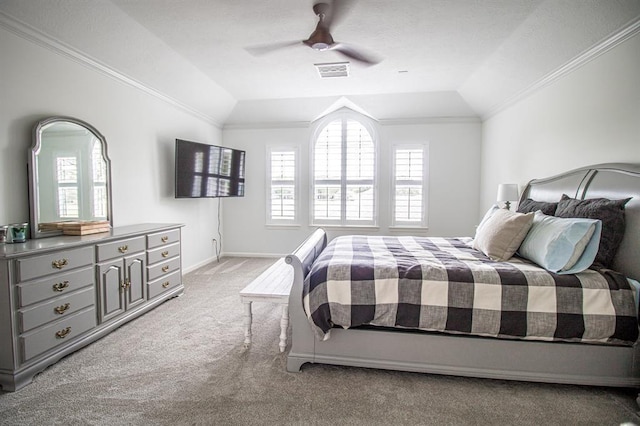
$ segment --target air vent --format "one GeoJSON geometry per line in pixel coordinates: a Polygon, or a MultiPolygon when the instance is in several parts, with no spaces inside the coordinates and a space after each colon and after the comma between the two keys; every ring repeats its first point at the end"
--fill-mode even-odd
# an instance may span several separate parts
{"type": "Polygon", "coordinates": [[[349,62],[338,62],[336,63],[326,63],[314,64],[318,71],[321,78],[344,77],[349,77],[349,62]]]}

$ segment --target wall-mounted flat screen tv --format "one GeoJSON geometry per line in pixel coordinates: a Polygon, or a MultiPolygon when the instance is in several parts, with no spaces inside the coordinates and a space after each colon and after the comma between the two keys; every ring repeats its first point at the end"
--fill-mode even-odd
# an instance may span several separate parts
{"type": "Polygon", "coordinates": [[[244,196],[245,180],[245,151],[218,146],[176,139],[175,148],[175,198],[182,198],[240,197],[244,196]]]}

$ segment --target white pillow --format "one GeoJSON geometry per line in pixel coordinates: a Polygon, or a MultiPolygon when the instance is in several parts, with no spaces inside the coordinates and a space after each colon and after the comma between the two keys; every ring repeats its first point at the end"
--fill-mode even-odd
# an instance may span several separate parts
{"type": "Polygon", "coordinates": [[[505,261],[512,257],[524,239],[532,224],[534,216],[533,212],[524,214],[512,212],[506,209],[498,209],[485,221],[479,226],[473,244],[473,248],[481,251],[493,260],[500,261],[505,261]]]}
{"type": "Polygon", "coordinates": [[[518,251],[519,255],[536,263],[547,270],[560,274],[578,273],[588,268],[593,262],[598,250],[602,225],[600,220],[580,218],[562,218],[546,215],[536,210],[532,227],[522,243],[518,251]]]}
{"type": "Polygon", "coordinates": [[[483,217],[479,225],[477,226],[476,231],[476,238],[479,231],[484,224],[499,208],[497,204],[492,205],[483,217]]]}

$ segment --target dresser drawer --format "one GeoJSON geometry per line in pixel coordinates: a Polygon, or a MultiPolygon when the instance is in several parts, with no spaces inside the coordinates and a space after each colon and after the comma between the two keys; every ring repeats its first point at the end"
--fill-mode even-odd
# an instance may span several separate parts
{"type": "Polygon", "coordinates": [[[175,257],[180,255],[180,243],[176,243],[151,250],[147,252],[147,264],[149,265],[175,257]]]}
{"type": "Polygon", "coordinates": [[[30,280],[36,278],[93,264],[94,260],[94,254],[93,247],[90,246],[71,250],[67,250],[41,256],[35,256],[16,260],[17,280],[19,282],[30,280]]]}
{"type": "Polygon", "coordinates": [[[181,284],[182,280],[182,276],[180,270],[174,272],[160,278],[152,282],[148,283],[148,296],[149,300],[181,284]]]}
{"type": "Polygon", "coordinates": [[[151,249],[164,246],[180,241],[180,229],[174,229],[163,232],[151,234],[147,235],[147,248],[151,249]]]}
{"type": "Polygon", "coordinates": [[[25,332],[47,323],[69,316],[87,307],[95,305],[95,292],[93,286],[86,289],[57,298],[50,301],[18,312],[20,332],[25,332]]]}
{"type": "Polygon", "coordinates": [[[93,288],[95,276],[94,269],[92,266],[73,271],[55,275],[42,280],[19,284],[17,286],[17,290],[19,307],[23,307],[54,297],[69,293],[84,287],[90,286],[93,288]]]}
{"type": "Polygon", "coordinates": [[[148,273],[147,277],[148,281],[152,281],[156,279],[167,275],[175,271],[180,271],[181,262],[180,257],[176,257],[167,261],[150,266],[147,267],[148,273]]]}
{"type": "Polygon", "coordinates": [[[125,239],[103,244],[97,244],[97,256],[98,262],[100,262],[133,253],[145,250],[145,236],[135,237],[136,238],[125,239]]]}
{"type": "Polygon", "coordinates": [[[22,335],[19,339],[22,351],[22,361],[25,362],[57,346],[68,343],[84,333],[96,327],[96,314],[95,307],[91,307],[60,320],[22,335]]]}

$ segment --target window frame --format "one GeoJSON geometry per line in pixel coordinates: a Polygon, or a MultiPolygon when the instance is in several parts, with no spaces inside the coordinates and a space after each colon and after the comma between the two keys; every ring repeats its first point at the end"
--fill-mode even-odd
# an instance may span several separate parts
{"type": "Polygon", "coordinates": [[[266,146],[266,186],[265,198],[266,212],[266,224],[270,226],[300,226],[300,161],[299,146],[291,144],[275,144],[266,146]],[[272,202],[271,198],[273,181],[272,176],[272,154],[278,152],[293,152],[294,156],[294,176],[291,182],[294,187],[294,218],[272,217],[272,202]]]}
{"type": "Polygon", "coordinates": [[[412,229],[428,229],[428,210],[429,188],[429,142],[419,142],[417,143],[393,143],[391,146],[391,164],[390,187],[390,228],[399,229],[405,228],[412,229]],[[396,219],[397,202],[396,197],[396,188],[398,184],[396,177],[396,173],[397,165],[396,161],[398,151],[405,149],[421,149],[423,153],[422,168],[422,177],[421,182],[422,188],[421,219],[414,221],[396,219]]]}
{"type": "MultiPolygon", "coordinates": [[[[313,226],[335,227],[342,228],[378,228],[379,214],[379,191],[378,187],[379,163],[379,133],[374,120],[369,117],[348,108],[343,108],[319,119],[315,122],[311,136],[309,154],[309,223],[313,226]],[[341,219],[316,219],[315,214],[315,162],[316,144],[320,135],[329,124],[338,120],[353,120],[362,125],[369,134],[373,145],[373,175],[371,182],[373,191],[372,220],[349,220],[346,216],[346,191],[341,197],[341,219]]],[[[349,183],[346,171],[346,143],[342,139],[342,158],[340,185],[345,188],[349,183]]]]}

